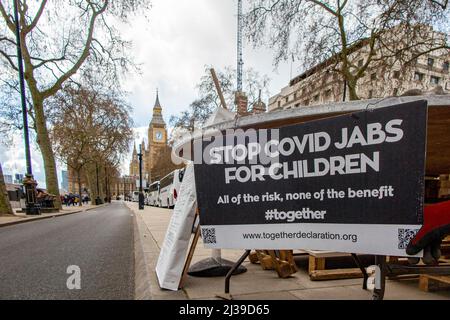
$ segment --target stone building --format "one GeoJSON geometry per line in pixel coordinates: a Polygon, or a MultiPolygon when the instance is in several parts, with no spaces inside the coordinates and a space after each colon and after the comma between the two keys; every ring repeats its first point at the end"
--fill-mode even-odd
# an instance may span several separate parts
{"type": "MultiPolygon", "coordinates": [[[[78,194],[79,193],[79,189],[78,180],[76,175],[74,171],[69,167],[67,170],[67,176],[66,181],[67,185],[67,189],[62,188],[66,191],[66,192],[74,194],[78,194]]],[[[81,179],[81,186],[82,192],[87,192],[89,189],[86,177],[84,170],[82,170],[81,179]]]]}
{"type": "MultiPolygon", "coordinates": [[[[366,70],[363,77],[359,80],[356,88],[359,99],[383,98],[389,96],[407,95],[415,91],[426,92],[433,91],[438,94],[450,91],[450,80],[449,73],[450,51],[446,49],[440,49],[421,56],[407,65],[401,63],[394,58],[388,58],[384,61],[374,64],[366,70]]],[[[284,87],[279,93],[269,99],[269,111],[324,104],[331,102],[349,101],[349,94],[346,83],[341,74],[333,71],[336,66],[335,59],[330,58],[304,72],[291,80],[288,86],[284,87]]],[[[370,43],[365,39],[352,47],[349,53],[350,60],[354,65],[361,66],[366,62],[370,43]]],[[[429,28],[430,37],[437,38],[445,36],[429,28]]],[[[395,32],[391,32],[387,35],[392,38],[391,42],[395,43],[395,37],[402,37],[395,32]]],[[[413,52],[406,52],[406,55],[412,56],[413,52]]]]}
{"type": "Polygon", "coordinates": [[[114,179],[111,189],[112,197],[114,198],[118,196],[130,195],[133,191],[138,191],[138,188],[136,184],[136,177],[132,176],[122,176],[122,177],[114,179]]]}
{"type": "Polygon", "coordinates": [[[149,124],[148,133],[148,145],[146,146],[143,140],[138,151],[135,144],[134,146],[131,161],[129,167],[129,175],[133,177],[139,177],[139,163],[138,154],[141,150],[143,157],[143,167],[142,165],[143,177],[150,183],[160,179],[178,167],[171,162],[171,148],[168,143],[168,135],[166,125],[162,115],[162,107],[159,100],[159,96],[157,92],[156,99],[154,106],[152,118],[149,124]]]}

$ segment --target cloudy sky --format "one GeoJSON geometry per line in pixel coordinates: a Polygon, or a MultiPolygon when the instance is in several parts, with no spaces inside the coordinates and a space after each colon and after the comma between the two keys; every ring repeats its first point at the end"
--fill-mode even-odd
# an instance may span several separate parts
{"type": "MultiPolygon", "coordinates": [[[[236,20],[237,0],[152,0],[153,6],[146,18],[137,16],[128,28],[123,29],[124,37],[133,41],[133,52],[136,62],[141,65],[141,75],[129,75],[125,88],[130,92],[129,102],[133,108],[133,117],[136,128],[136,141],[142,140],[151,118],[157,87],[165,119],[167,123],[171,115],[176,115],[187,107],[197,96],[196,84],[204,73],[205,66],[210,65],[217,69],[236,65],[236,20]]],[[[261,74],[267,74],[271,80],[269,88],[270,96],[278,93],[289,81],[292,67],[294,75],[298,70],[298,66],[287,63],[280,65],[275,71],[272,52],[267,49],[254,49],[244,40],[244,68],[252,67],[261,74]]],[[[0,146],[0,159],[5,174],[12,174],[25,171],[22,137],[18,136],[10,147],[0,146]]],[[[45,182],[42,160],[38,151],[34,147],[32,151],[34,173],[41,187],[45,182]]],[[[128,174],[126,160],[122,167],[123,174],[128,174]]],[[[267,103],[269,97],[264,97],[267,103]]]]}

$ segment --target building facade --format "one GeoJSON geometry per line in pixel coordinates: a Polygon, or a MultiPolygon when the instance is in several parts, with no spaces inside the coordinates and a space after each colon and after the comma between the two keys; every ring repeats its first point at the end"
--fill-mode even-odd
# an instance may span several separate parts
{"type": "Polygon", "coordinates": [[[111,193],[112,191],[113,198],[118,196],[122,196],[121,197],[125,196],[129,197],[133,192],[134,191],[138,191],[139,188],[137,187],[136,182],[136,177],[132,176],[122,176],[122,177],[115,179],[114,185],[110,188],[112,188],[111,193]]]}
{"type": "Polygon", "coordinates": [[[67,170],[62,170],[61,173],[61,188],[67,192],[69,189],[68,172],[67,170]]]}
{"type": "MultiPolygon", "coordinates": [[[[403,64],[393,57],[386,58],[385,61],[374,63],[365,71],[363,77],[359,79],[356,88],[359,99],[383,98],[389,96],[414,95],[414,91],[427,92],[432,91],[438,94],[450,92],[450,80],[449,73],[450,51],[446,49],[439,49],[420,56],[407,64],[403,64]]],[[[347,84],[342,75],[334,70],[339,67],[332,58],[330,58],[304,72],[291,80],[288,86],[282,88],[280,93],[269,99],[269,111],[316,105],[349,100],[349,94],[347,84]]],[[[353,47],[349,54],[349,60],[356,66],[360,67],[366,62],[370,51],[368,41],[362,41],[353,47]]],[[[443,36],[431,30],[430,34],[436,38],[443,36]]],[[[413,57],[413,52],[402,53],[413,57]]],[[[395,38],[392,31],[389,36],[395,38]]]]}
{"type": "Polygon", "coordinates": [[[24,175],[22,174],[17,174],[16,172],[15,177],[15,178],[13,182],[15,184],[22,184],[23,182],[24,175]]]}
{"type": "Polygon", "coordinates": [[[8,184],[12,184],[13,182],[13,176],[8,174],[5,174],[3,175],[5,183],[8,184]]]}

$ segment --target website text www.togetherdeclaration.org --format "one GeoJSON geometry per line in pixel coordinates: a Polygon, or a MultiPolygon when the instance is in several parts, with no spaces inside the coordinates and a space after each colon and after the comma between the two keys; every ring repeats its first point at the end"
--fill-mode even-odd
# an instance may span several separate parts
{"type": "Polygon", "coordinates": [[[326,232],[315,232],[311,231],[307,232],[300,231],[296,232],[268,232],[246,233],[242,234],[243,238],[249,240],[272,240],[272,241],[280,239],[304,239],[337,240],[350,241],[354,243],[358,242],[358,236],[355,234],[338,233],[326,232]]]}

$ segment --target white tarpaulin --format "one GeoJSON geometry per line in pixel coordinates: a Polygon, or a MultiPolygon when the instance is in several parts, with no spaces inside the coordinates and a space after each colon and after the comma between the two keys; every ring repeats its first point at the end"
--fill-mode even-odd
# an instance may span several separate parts
{"type": "Polygon", "coordinates": [[[194,222],[196,206],[196,194],[193,163],[189,163],[186,168],[186,171],[180,189],[180,195],[176,203],[169,226],[167,230],[158,260],[156,268],[156,272],[160,287],[162,288],[176,291],[178,289],[183,270],[190,241],[193,223],[194,222]]]}

